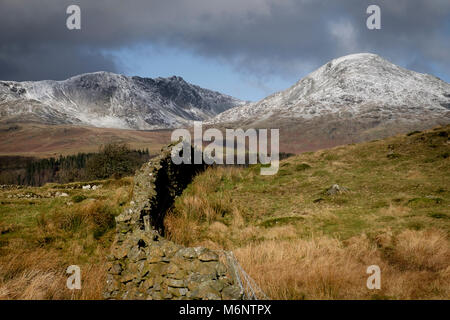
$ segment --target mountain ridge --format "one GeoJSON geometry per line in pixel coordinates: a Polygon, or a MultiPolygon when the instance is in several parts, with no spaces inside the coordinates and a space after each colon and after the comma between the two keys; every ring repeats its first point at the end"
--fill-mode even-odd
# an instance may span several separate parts
{"type": "Polygon", "coordinates": [[[77,75],[61,81],[51,80],[17,82],[13,81],[0,81],[0,114],[2,118],[12,120],[16,119],[40,122],[50,124],[72,124],[89,125],[97,127],[128,129],[142,129],[147,130],[173,128],[189,124],[193,120],[205,120],[234,106],[242,104],[241,100],[186,82],[183,78],[176,76],[165,78],[160,77],[152,79],[135,76],[131,77],[109,72],[100,71],[92,73],[77,75]]]}
{"type": "Polygon", "coordinates": [[[168,129],[191,126],[193,120],[203,121],[206,126],[219,128],[280,128],[280,147],[283,152],[301,152],[333,147],[338,145],[380,139],[397,134],[426,129],[450,123],[450,84],[434,76],[419,73],[397,66],[377,55],[368,53],[344,56],[330,61],[298,81],[288,89],[273,94],[257,102],[246,102],[188,83],[180,77],[154,78],[129,77],[106,72],[100,72],[78,75],[62,81],[49,80],[34,82],[0,81],[0,123],[33,122],[48,124],[143,130],[168,129]]]}

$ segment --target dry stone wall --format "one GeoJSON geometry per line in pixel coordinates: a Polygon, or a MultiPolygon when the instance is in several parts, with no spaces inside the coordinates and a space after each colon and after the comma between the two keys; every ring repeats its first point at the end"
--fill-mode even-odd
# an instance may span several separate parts
{"type": "Polygon", "coordinates": [[[173,144],[162,150],[160,155],[144,165],[137,173],[134,179],[133,197],[129,207],[120,215],[116,219],[116,238],[111,253],[108,257],[108,269],[107,282],[104,297],[108,299],[242,299],[243,292],[237,281],[233,271],[221,257],[220,253],[206,248],[198,247],[194,248],[186,247],[176,244],[164,238],[164,215],[173,203],[176,196],[180,195],[196,174],[205,169],[204,165],[173,164],[171,160],[171,152],[173,144]]]}

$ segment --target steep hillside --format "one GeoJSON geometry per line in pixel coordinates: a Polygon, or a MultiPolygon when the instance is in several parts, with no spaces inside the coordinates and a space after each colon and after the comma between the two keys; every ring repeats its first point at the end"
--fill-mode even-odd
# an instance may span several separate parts
{"type": "Polygon", "coordinates": [[[200,245],[234,250],[243,267],[271,297],[287,299],[316,298],[449,298],[450,283],[450,125],[425,132],[415,132],[386,139],[299,155],[282,161],[277,176],[260,176],[258,165],[246,169],[215,167],[197,177],[176,202],[171,214],[166,220],[166,230],[170,238],[185,245],[200,245]],[[379,265],[382,271],[382,288],[379,292],[366,289],[366,268],[372,264],[379,265]]]}

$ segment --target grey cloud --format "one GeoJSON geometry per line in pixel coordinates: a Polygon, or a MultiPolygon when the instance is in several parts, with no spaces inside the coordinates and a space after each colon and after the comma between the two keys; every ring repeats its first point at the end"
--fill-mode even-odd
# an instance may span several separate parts
{"type": "Polygon", "coordinates": [[[117,71],[116,66],[111,58],[98,51],[92,51],[86,48],[75,47],[69,46],[61,47],[53,45],[44,45],[34,46],[31,48],[23,46],[8,47],[0,45],[0,79],[5,80],[31,80],[54,79],[64,79],[78,74],[83,73],[101,70],[117,71]]]}
{"type": "Polygon", "coordinates": [[[423,71],[431,72],[437,67],[447,71],[450,64],[449,36],[450,2],[446,0],[421,0],[373,1],[347,0],[343,1],[327,0],[227,0],[173,0],[169,1],[121,0],[90,0],[74,1],[40,0],[36,1],[14,0],[2,0],[0,15],[0,79],[63,78],[77,73],[100,70],[117,71],[120,66],[116,66],[112,58],[101,54],[106,50],[113,50],[140,43],[149,43],[175,47],[203,56],[215,58],[229,63],[242,72],[262,77],[269,76],[296,76],[312,70],[319,65],[331,59],[348,53],[368,51],[377,53],[396,62],[419,67],[423,71]],[[66,9],[69,4],[79,4],[82,11],[82,31],[70,31],[65,28],[66,9]],[[367,16],[365,12],[369,4],[379,4],[382,10],[382,31],[369,31],[365,26],[367,16]]]}

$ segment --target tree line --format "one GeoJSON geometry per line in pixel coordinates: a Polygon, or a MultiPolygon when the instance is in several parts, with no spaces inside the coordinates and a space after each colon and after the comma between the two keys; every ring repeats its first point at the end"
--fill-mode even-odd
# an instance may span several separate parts
{"type": "Polygon", "coordinates": [[[110,178],[118,178],[129,175],[133,175],[136,169],[150,159],[149,149],[135,150],[130,149],[128,145],[120,143],[109,143],[100,147],[98,153],[80,153],[73,155],[54,157],[44,159],[40,159],[31,157],[11,156],[6,156],[0,157],[0,184],[13,184],[33,186],[41,186],[48,182],[65,183],[77,181],[85,181],[110,178]]]}

